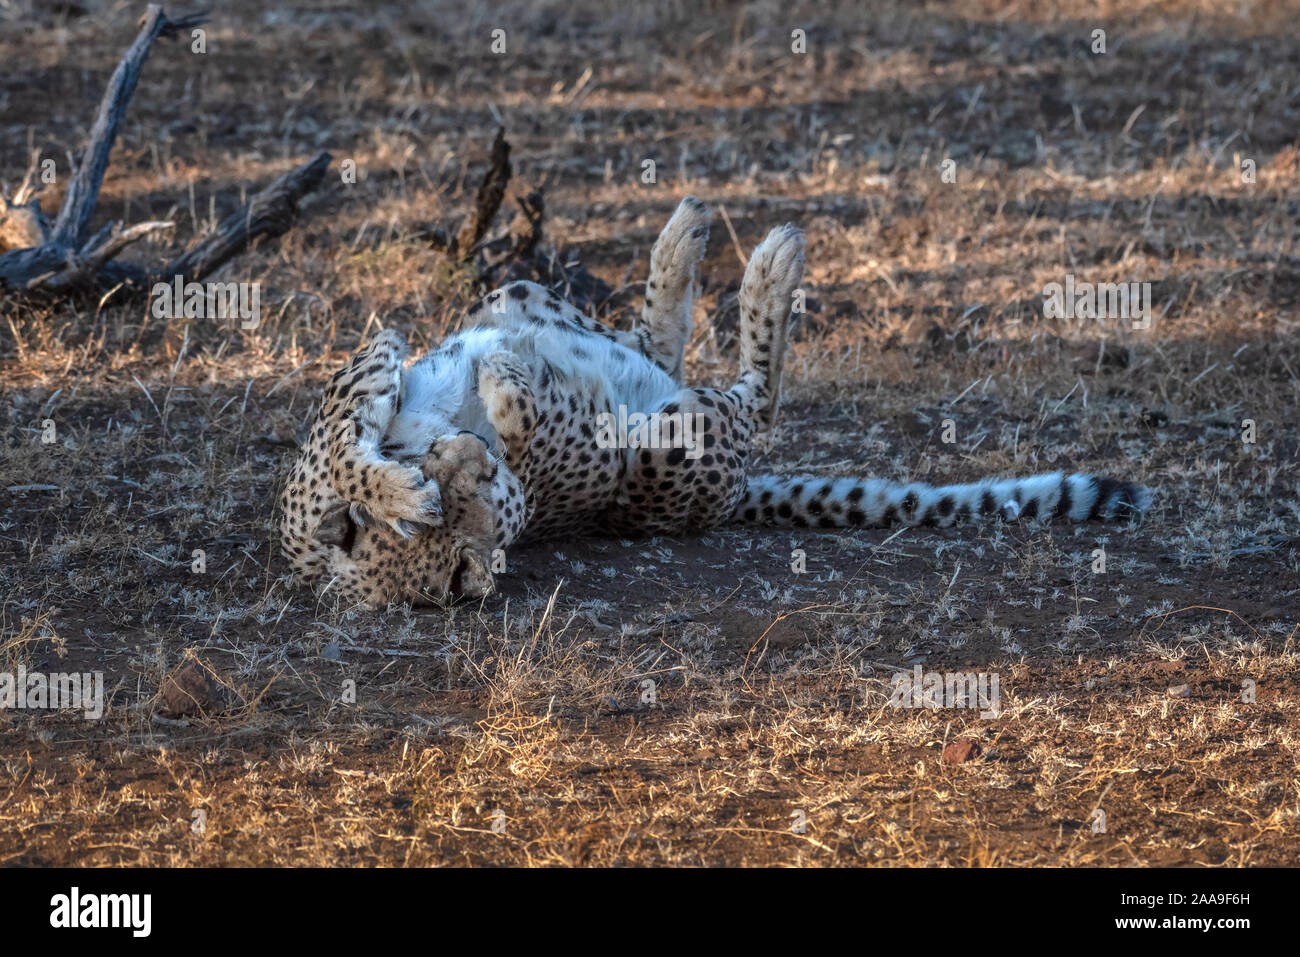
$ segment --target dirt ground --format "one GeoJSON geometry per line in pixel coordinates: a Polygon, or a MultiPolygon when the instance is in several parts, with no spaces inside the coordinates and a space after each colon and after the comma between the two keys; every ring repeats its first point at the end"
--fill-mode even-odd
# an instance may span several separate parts
{"type": "MultiPolygon", "coordinates": [[[[13,708],[0,712],[0,863],[199,865],[1284,865],[1300,851],[1300,339],[1299,40],[1286,2],[694,3],[368,4],[217,3],[201,55],[184,39],[158,41],[124,123],[95,221],[173,219],[175,230],[126,254],[144,263],[197,239],[260,185],[327,148],[335,163],[292,232],[237,259],[218,278],[261,282],[263,323],[160,319],[123,293],[56,304],[7,296],[0,306],[0,672],[103,671],[110,703],[102,719],[13,708]],[[691,382],[732,382],[740,255],[783,220],[808,232],[807,307],[788,352],[783,419],[755,470],[947,481],[1065,469],[1115,475],[1150,485],[1156,504],[1140,525],[1014,523],[827,533],[737,528],[677,539],[558,541],[512,552],[496,596],[446,609],[351,610],[290,586],[272,532],[277,483],[326,377],[376,328],[399,328],[419,350],[452,329],[483,289],[422,237],[466,215],[500,117],[514,151],[515,189],[545,190],[545,247],[611,285],[601,317],[622,322],[641,295],[651,242],[681,196],[693,192],[716,208],[686,372],[691,382]],[[1047,317],[1042,290],[1070,274],[1090,282],[1151,282],[1151,326],[1047,317]],[[892,708],[891,678],[916,668],[986,673],[1000,677],[1000,712],[892,708]],[[168,674],[210,668],[209,711],[180,717],[161,696],[168,674]],[[940,756],[959,740],[977,744],[959,764],[940,756]]],[[[53,213],[108,76],[133,37],[143,4],[0,2],[0,180],[18,181],[34,148],[56,163],[42,206],[53,213]]]]}

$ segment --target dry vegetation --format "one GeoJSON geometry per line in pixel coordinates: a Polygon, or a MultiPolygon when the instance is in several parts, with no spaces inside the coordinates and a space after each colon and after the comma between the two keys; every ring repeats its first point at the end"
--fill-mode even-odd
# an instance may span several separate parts
{"type": "MultiPolygon", "coordinates": [[[[153,319],[141,300],[0,303],[0,670],[104,670],[112,699],[106,718],[0,711],[0,862],[12,864],[1284,864],[1300,846],[1300,573],[1298,157],[1300,45],[1284,2],[1061,2],[876,3],[454,4],[235,3],[214,11],[205,56],[161,40],[137,89],[101,199],[101,217],[175,220],[175,233],[134,250],[140,259],[199,238],[258,185],[325,149],[358,165],[355,185],[332,173],[294,232],[233,262],[221,277],[262,282],[263,325],[153,319]],[[479,606],[359,613],[287,587],[270,530],[280,468],[328,373],[375,327],[399,327],[418,347],[440,338],[480,290],[418,237],[463,215],[487,156],[496,114],[506,123],[519,181],[547,192],[547,242],[612,284],[611,322],[636,301],[654,233],[687,191],[724,207],[742,248],[785,219],[807,229],[809,311],[790,350],[784,419],[761,468],[935,479],[1071,467],[1131,476],[1157,488],[1157,506],[1140,528],[1015,525],[817,535],[740,529],[680,540],[558,542],[513,553],[499,594],[479,606]],[[890,709],[889,676],[913,665],[1000,673],[1002,716],[890,709]],[[1043,319],[1041,290],[1071,272],[1090,281],[1151,281],[1152,329],[1043,319]],[[159,713],[164,677],[191,656],[227,684],[223,713],[170,720],[159,713]],[[961,736],[981,742],[977,761],[944,765],[940,749],[961,736]],[[508,30],[508,54],[487,51],[494,27],[508,30]],[[792,28],[808,30],[808,54],[790,54],[792,28]],[[658,184],[640,183],[642,159],[658,161],[658,184]],[[1089,51],[1094,28],[1107,29],[1107,54],[1089,51]],[[807,551],[807,574],[790,572],[794,547],[807,551]],[[1258,442],[1242,443],[1242,419],[1257,422],[1258,442]],[[959,441],[939,441],[947,417],[959,441]]],[[[0,177],[16,180],[35,147],[65,170],[141,11],[135,3],[0,1],[0,177]]],[[[688,378],[728,382],[740,261],[719,216],[705,270],[688,378]]]]}

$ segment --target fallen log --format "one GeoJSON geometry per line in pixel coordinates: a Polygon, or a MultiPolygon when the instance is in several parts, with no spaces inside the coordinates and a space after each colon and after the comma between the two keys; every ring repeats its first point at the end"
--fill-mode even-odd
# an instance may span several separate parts
{"type": "Polygon", "coordinates": [[[206,23],[206,13],[169,19],[158,4],[148,6],[139,33],[110,78],[85,149],[52,227],[40,212],[34,176],[35,161],[12,199],[6,194],[0,212],[0,286],[9,292],[96,293],[122,285],[146,292],[157,281],[197,281],[217,270],[260,238],[281,236],[294,224],[301,199],[319,186],[332,158],[325,152],[277,179],[220,223],[215,232],[193,247],[152,268],[115,259],[131,244],[172,227],[171,222],[154,221],[125,226],[113,221],[92,235],[87,235],[118,130],[154,41],[206,23]]]}

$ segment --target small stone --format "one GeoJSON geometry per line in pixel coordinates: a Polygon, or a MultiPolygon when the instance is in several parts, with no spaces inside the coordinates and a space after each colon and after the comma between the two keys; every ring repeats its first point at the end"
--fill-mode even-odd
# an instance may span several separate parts
{"type": "Polygon", "coordinates": [[[944,764],[957,764],[966,763],[974,760],[982,754],[982,749],[977,741],[966,738],[960,738],[947,745],[943,750],[941,759],[944,764]]]}
{"type": "Polygon", "coordinates": [[[192,658],[172,672],[165,681],[162,693],[163,712],[173,717],[178,717],[218,712],[225,709],[226,699],[224,691],[211,669],[192,658]]]}
{"type": "Polygon", "coordinates": [[[1186,698],[1191,696],[1191,689],[1187,683],[1168,687],[1168,694],[1172,697],[1177,697],[1186,698]]]}

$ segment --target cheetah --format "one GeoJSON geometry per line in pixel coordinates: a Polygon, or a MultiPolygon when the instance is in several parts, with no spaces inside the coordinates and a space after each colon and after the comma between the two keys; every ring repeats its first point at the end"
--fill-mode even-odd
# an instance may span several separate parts
{"type": "Polygon", "coordinates": [[[537,283],[515,282],[493,292],[470,309],[464,328],[409,365],[404,339],[391,329],[378,333],[333,376],[279,497],[281,548],[297,581],[374,608],[393,601],[425,604],[485,596],[494,588],[494,557],[513,544],[593,533],[619,536],[677,534],[740,522],[825,530],[889,525],[946,526],[973,518],[1124,520],[1142,515],[1151,502],[1151,491],[1122,480],[1062,472],[938,487],[853,477],[748,475],[757,436],[771,428],[777,412],[788,320],[804,269],[804,234],[793,225],[776,226],[752,252],[740,288],[739,376],[729,389],[684,386],[684,352],[692,327],[692,289],[709,234],[711,211],[692,196],[682,201],[652,247],[643,310],[632,330],[615,330],[585,315],[537,283]]]}

